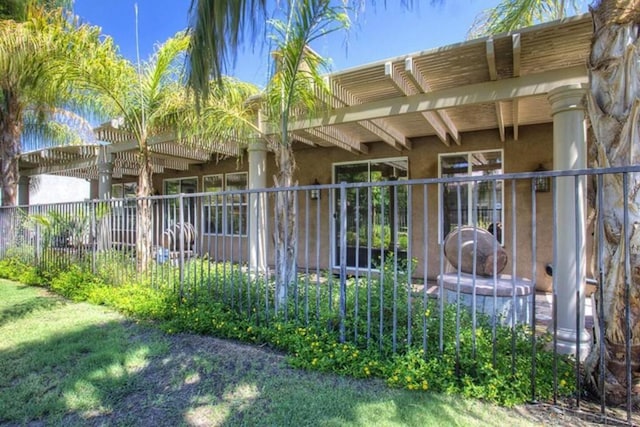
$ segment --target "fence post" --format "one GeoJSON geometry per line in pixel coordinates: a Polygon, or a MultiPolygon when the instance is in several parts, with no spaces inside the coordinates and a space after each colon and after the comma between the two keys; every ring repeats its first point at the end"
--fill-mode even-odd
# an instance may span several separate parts
{"type": "Polygon", "coordinates": [[[345,343],[345,331],[346,309],[346,277],[347,273],[346,269],[347,251],[347,211],[346,182],[341,182],[340,187],[340,240],[339,244],[340,248],[340,256],[339,260],[340,272],[340,294],[339,298],[340,324],[340,342],[345,343]]]}
{"type": "Polygon", "coordinates": [[[179,275],[180,297],[182,298],[184,295],[184,208],[184,194],[180,193],[178,197],[178,229],[176,235],[179,235],[179,256],[178,261],[179,271],[179,275]]]}
{"type": "Polygon", "coordinates": [[[96,200],[90,201],[91,211],[91,223],[89,237],[89,242],[91,250],[92,264],[92,274],[97,275],[96,264],[96,259],[97,237],[97,217],[96,219],[97,211],[96,200]]]}

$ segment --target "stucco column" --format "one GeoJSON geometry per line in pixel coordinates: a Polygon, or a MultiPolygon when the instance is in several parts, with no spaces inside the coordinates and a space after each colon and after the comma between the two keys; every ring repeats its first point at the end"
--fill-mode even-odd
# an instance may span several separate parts
{"type": "Polygon", "coordinates": [[[29,205],[29,197],[30,177],[28,176],[20,175],[18,182],[18,206],[25,206],[29,205]]]}
{"type": "Polygon", "coordinates": [[[98,198],[102,200],[109,199],[111,198],[112,177],[113,171],[113,154],[108,152],[106,146],[101,146],[99,150],[97,167],[98,169],[98,198]]]}
{"type": "MultiPolygon", "coordinates": [[[[248,243],[249,249],[249,263],[250,271],[264,273],[267,267],[266,258],[266,232],[267,198],[265,193],[251,193],[249,197],[249,227],[248,243]]],[[[266,188],[267,183],[266,172],[267,147],[265,141],[254,141],[249,143],[248,150],[249,176],[249,189],[253,190],[266,188]]]]}
{"type": "MultiPolygon", "coordinates": [[[[579,357],[582,361],[589,352],[590,338],[584,327],[586,260],[586,177],[580,177],[577,185],[574,177],[557,178],[555,197],[557,230],[555,230],[557,247],[555,257],[556,263],[553,273],[555,291],[557,298],[557,327],[558,351],[567,354],[575,354],[579,346],[579,357]]],[[[553,166],[555,170],[565,170],[584,169],[587,165],[587,150],[584,95],[587,87],[578,84],[559,87],[549,93],[548,98],[552,108],[553,122],[553,166]]]]}

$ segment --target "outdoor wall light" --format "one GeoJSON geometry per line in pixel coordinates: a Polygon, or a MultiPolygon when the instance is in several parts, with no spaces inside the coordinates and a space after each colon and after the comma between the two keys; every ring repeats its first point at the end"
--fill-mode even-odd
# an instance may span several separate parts
{"type": "MultiPolygon", "coordinates": [[[[320,188],[314,188],[310,190],[310,199],[313,200],[319,200],[321,197],[321,192],[320,188]]],[[[317,186],[321,185],[320,184],[316,177],[312,185],[317,186]]]]}
{"type": "MultiPolygon", "coordinates": [[[[551,177],[542,177],[540,176],[535,178],[534,179],[535,192],[549,192],[551,188],[551,177]]],[[[547,171],[541,163],[538,168],[533,172],[543,172],[547,171]]]]}

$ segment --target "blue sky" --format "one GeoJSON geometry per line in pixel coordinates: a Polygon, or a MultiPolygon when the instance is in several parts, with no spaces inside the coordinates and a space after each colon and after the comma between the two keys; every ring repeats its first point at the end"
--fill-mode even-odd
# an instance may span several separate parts
{"type": "MultiPolygon", "coordinates": [[[[416,0],[417,5],[410,12],[398,6],[400,0],[387,0],[387,8],[379,0],[375,9],[367,3],[366,9],[353,24],[348,34],[343,33],[326,38],[313,48],[332,61],[332,70],[340,70],[392,57],[463,41],[470,26],[479,12],[496,4],[498,0],[445,0],[435,5],[430,1],[416,0]]],[[[124,56],[133,61],[136,57],[135,42],[135,22],[134,3],[138,5],[141,60],[148,59],[155,45],[162,42],[177,32],[187,27],[190,0],[75,0],[75,12],[84,21],[102,27],[103,33],[112,36],[124,56]]],[[[248,45],[241,51],[234,70],[229,73],[241,79],[263,86],[267,79],[268,67],[267,49],[258,45],[253,49],[248,45]]]]}

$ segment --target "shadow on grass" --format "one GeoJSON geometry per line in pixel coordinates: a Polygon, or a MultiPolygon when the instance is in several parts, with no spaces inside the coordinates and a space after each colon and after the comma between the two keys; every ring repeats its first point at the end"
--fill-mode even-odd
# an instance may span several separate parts
{"type": "Polygon", "coordinates": [[[0,353],[0,424],[17,425],[34,422],[49,425],[126,425],[149,426],[198,425],[268,425],[289,426],[312,425],[456,425],[472,425],[477,418],[479,425],[499,425],[509,422],[483,410],[474,413],[464,399],[388,389],[381,381],[364,381],[288,368],[282,355],[255,347],[194,335],[165,335],[153,328],[124,321],[110,320],[53,336],[47,341],[24,344],[0,353]],[[468,418],[460,418],[467,411],[468,418]]]}
{"type": "Polygon", "coordinates": [[[0,310],[0,326],[12,321],[16,321],[36,311],[43,310],[51,310],[66,304],[66,300],[61,298],[40,296],[35,296],[27,300],[13,305],[7,308],[0,310]]]}

